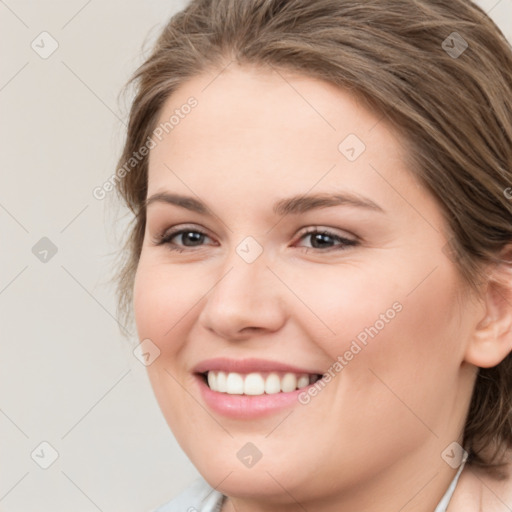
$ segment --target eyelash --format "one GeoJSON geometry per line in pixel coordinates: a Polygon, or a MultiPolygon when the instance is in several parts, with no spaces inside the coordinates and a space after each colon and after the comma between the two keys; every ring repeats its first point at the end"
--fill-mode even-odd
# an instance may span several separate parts
{"type": "MultiPolygon", "coordinates": [[[[312,250],[322,252],[339,251],[346,250],[347,247],[355,246],[359,245],[359,240],[348,239],[335,234],[325,229],[311,228],[300,236],[299,241],[310,235],[319,234],[329,237],[335,241],[341,242],[339,246],[325,249],[310,247],[301,247],[306,253],[312,250]]],[[[171,242],[172,239],[179,235],[192,232],[208,237],[208,235],[199,229],[193,228],[180,228],[182,229],[173,230],[165,232],[154,240],[156,246],[167,245],[169,250],[181,253],[186,251],[188,248],[182,248],[176,244],[171,242]]],[[[187,247],[192,250],[199,246],[187,247]]]]}

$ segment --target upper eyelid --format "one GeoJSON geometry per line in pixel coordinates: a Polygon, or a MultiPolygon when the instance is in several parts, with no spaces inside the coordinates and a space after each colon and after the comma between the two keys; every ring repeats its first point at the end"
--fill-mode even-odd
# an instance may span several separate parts
{"type": "Polygon", "coordinates": [[[165,240],[172,238],[185,232],[197,232],[209,238],[213,239],[204,229],[191,226],[185,226],[179,227],[175,227],[169,228],[154,237],[153,240],[156,244],[164,243],[165,240]]]}
{"type": "Polygon", "coordinates": [[[176,227],[169,228],[162,232],[161,236],[159,237],[164,238],[171,235],[175,235],[180,234],[187,231],[196,232],[203,234],[212,238],[205,229],[192,226],[188,226],[184,226],[176,227]]]}

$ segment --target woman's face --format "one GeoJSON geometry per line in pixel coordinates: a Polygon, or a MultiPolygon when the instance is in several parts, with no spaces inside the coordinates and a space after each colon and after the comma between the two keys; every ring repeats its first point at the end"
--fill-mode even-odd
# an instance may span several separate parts
{"type": "Polygon", "coordinates": [[[140,340],[150,339],[161,353],[147,368],[159,405],[178,441],[203,476],[225,494],[284,503],[344,497],[348,504],[360,492],[355,485],[364,482],[367,499],[386,488],[398,477],[408,482],[409,506],[426,502],[440,475],[452,473],[441,453],[452,441],[459,441],[474,377],[464,362],[465,347],[479,319],[478,304],[460,296],[461,283],[454,265],[443,249],[447,241],[440,208],[406,168],[402,146],[382,117],[370,113],[348,93],[312,78],[232,64],[221,73],[201,75],[182,86],[164,105],[155,134],[149,161],[147,224],[135,284],[135,315],[140,340]]]}

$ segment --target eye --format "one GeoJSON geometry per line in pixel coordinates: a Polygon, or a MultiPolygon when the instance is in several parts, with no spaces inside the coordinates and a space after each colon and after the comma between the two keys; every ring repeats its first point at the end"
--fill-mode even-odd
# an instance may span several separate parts
{"type": "MultiPolygon", "coordinates": [[[[203,247],[206,238],[212,240],[206,233],[196,228],[187,228],[182,227],[169,230],[158,236],[153,241],[157,246],[166,245],[170,250],[180,252],[197,247],[203,247]]],[[[344,250],[348,247],[358,245],[358,240],[346,238],[325,229],[311,228],[301,235],[299,240],[310,240],[311,246],[307,247],[299,245],[307,252],[312,249],[317,251],[326,252],[330,250],[344,250]]]]}
{"type": "Polygon", "coordinates": [[[325,250],[333,249],[336,250],[344,250],[349,246],[355,246],[359,244],[358,240],[344,237],[324,229],[313,228],[302,234],[299,240],[309,239],[312,247],[305,247],[307,253],[309,249],[320,250],[326,252],[325,250]]]}
{"type": "Polygon", "coordinates": [[[210,237],[205,233],[195,228],[182,228],[180,229],[174,229],[165,232],[154,240],[155,245],[166,245],[171,250],[182,252],[187,248],[201,247],[205,239],[210,237]],[[180,241],[182,243],[176,243],[176,241],[180,241]]]}

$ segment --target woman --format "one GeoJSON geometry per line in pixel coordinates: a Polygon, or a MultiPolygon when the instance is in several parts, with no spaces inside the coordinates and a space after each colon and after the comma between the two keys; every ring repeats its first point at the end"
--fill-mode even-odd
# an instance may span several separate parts
{"type": "Polygon", "coordinates": [[[157,510],[278,511],[512,511],[510,463],[512,443],[512,269],[512,50],[501,32],[480,8],[468,1],[352,0],[197,0],[172,18],[134,79],[137,89],[119,169],[118,191],[135,216],[120,277],[120,307],[129,318],[132,302],[138,335],[148,355],[148,375],[162,411],[176,438],[203,477],[181,496],[157,510]]]}

